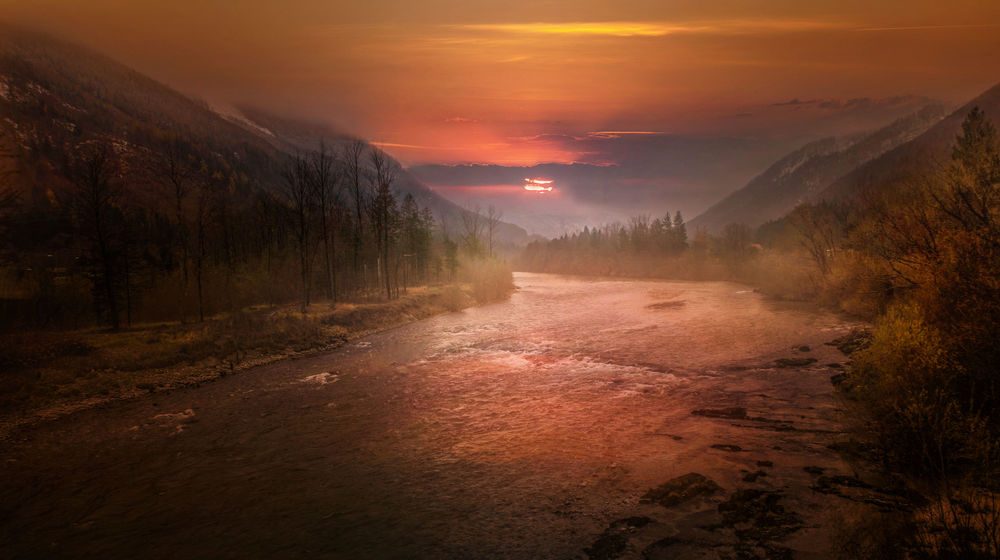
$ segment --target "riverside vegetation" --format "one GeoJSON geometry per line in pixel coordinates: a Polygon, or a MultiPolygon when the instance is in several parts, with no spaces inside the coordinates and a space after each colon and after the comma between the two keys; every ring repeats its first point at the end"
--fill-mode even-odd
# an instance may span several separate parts
{"type": "Polygon", "coordinates": [[[967,115],[947,163],[848,199],[799,206],[785,218],[765,224],[755,231],[741,224],[729,224],[718,237],[699,230],[689,239],[681,216],[650,220],[644,217],[527,246],[517,265],[535,271],[747,282],[774,298],[815,301],[872,321],[873,329],[838,342],[853,356],[847,375],[835,376],[847,406],[865,419],[858,432],[868,457],[882,466],[887,476],[907,484],[913,496],[909,504],[844,526],[844,553],[861,558],[997,558],[1000,554],[1000,391],[997,374],[1000,357],[1000,141],[993,125],[977,107],[967,115]]]}
{"type": "MultiPolygon", "coordinates": [[[[149,140],[159,150],[141,153],[143,181],[133,183],[139,156],[119,149],[108,139],[93,138],[68,147],[58,174],[49,178],[46,197],[25,196],[11,184],[0,187],[0,415],[7,423],[38,412],[197,383],[292,353],[328,347],[363,334],[427,316],[506,298],[514,290],[510,267],[491,253],[495,224],[481,215],[463,217],[464,229],[452,234],[409,194],[400,201],[392,187],[400,168],[384,152],[358,141],[347,141],[334,151],[321,143],[315,151],[287,158],[275,174],[276,184],[249,181],[226,161],[178,133],[162,133],[149,140]],[[148,190],[149,172],[158,178],[159,189],[148,190]]],[[[32,152],[5,155],[30,169],[32,152]]]]}

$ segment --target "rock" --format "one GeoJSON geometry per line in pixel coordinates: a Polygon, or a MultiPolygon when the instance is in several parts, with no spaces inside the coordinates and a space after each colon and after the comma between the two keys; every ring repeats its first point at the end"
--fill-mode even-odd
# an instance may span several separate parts
{"type": "Polygon", "coordinates": [[[812,349],[807,345],[801,345],[796,347],[797,350],[801,352],[808,352],[812,349]]]}
{"type": "Polygon", "coordinates": [[[818,361],[816,358],[802,358],[797,357],[793,358],[780,358],[774,361],[774,367],[780,368],[801,367],[807,366],[818,361]]]}
{"type": "Polygon", "coordinates": [[[804,466],[803,471],[812,475],[822,475],[826,469],[822,467],[814,466],[804,466]]]}
{"type": "Polygon", "coordinates": [[[702,416],[713,418],[719,418],[739,420],[747,419],[747,412],[746,408],[740,407],[729,407],[731,408],[713,409],[700,409],[692,412],[693,415],[702,416]]]}
{"type": "Polygon", "coordinates": [[[640,499],[640,503],[657,503],[664,507],[672,507],[698,497],[713,494],[721,489],[716,483],[703,475],[696,473],[691,473],[672,479],[645,493],[640,499]]]}
{"type": "Polygon", "coordinates": [[[760,546],[768,542],[782,538],[801,528],[801,521],[797,515],[788,511],[779,503],[784,496],[780,492],[755,489],[741,489],[733,493],[730,498],[718,506],[718,511],[723,517],[722,526],[734,528],[741,542],[760,546]]]}
{"type": "Polygon", "coordinates": [[[762,470],[756,470],[758,471],[748,473],[741,479],[745,482],[756,482],[757,478],[769,476],[766,472],[762,470]]]}
{"type": "Polygon", "coordinates": [[[826,494],[841,494],[840,487],[869,489],[873,488],[871,485],[855,477],[846,475],[833,475],[831,476],[819,476],[816,486],[810,487],[815,491],[826,494]]]}
{"type": "Polygon", "coordinates": [[[835,386],[839,386],[847,381],[847,375],[843,373],[839,373],[830,377],[831,383],[835,386]]]}
{"type": "Polygon", "coordinates": [[[743,450],[740,446],[727,444],[713,444],[710,448],[731,452],[739,452],[743,450]]]}
{"type": "Polygon", "coordinates": [[[773,467],[773,462],[768,460],[759,460],[755,462],[758,467],[773,467]]]}
{"type": "Polygon", "coordinates": [[[871,339],[871,332],[866,329],[852,329],[849,333],[837,338],[830,342],[825,343],[828,345],[837,347],[845,356],[866,348],[870,345],[871,339]]]}
{"type": "Polygon", "coordinates": [[[647,517],[631,517],[615,521],[603,532],[585,552],[591,560],[610,560],[617,559],[625,552],[629,538],[636,528],[641,528],[653,521],[647,517]]]}

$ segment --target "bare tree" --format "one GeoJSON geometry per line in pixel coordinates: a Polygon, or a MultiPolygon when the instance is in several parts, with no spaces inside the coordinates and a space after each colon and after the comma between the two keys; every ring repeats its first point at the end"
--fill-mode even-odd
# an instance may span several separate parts
{"type": "Polygon", "coordinates": [[[344,146],[342,156],[345,178],[354,206],[354,233],[352,241],[353,264],[354,274],[358,275],[361,266],[360,258],[363,236],[364,211],[369,202],[364,175],[365,170],[363,160],[367,148],[365,143],[360,140],[354,140],[344,146]]]}
{"type": "Polygon", "coordinates": [[[159,163],[159,171],[171,192],[175,224],[180,252],[179,258],[181,266],[181,283],[178,292],[177,312],[182,323],[186,320],[185,308],[188,291],[190,251],[189,230],[186,215],[186,200],[197,174],[197,166],[189,157],[185,149],[187,144],[178,136],[170,136],[165,139],[159,163]]]}
{"type": "Polygon", "coordinates": [[[69,174],[76,187],[76,214],[84,235],[88,239],[94,264],[94,283],[107,309],[107,320],[113,330],[120,329],[119,303],[116,276],[118,249],[116,245],[115,225],[122,192],[119,185],[115,183],[116,169],[110,155],[106,150],[92,145],[79,147],[77,157],[71,162],[69,174]]]}
{"type": "Polygon", "coordinates": [[[804,204],[796,208],[789,216],[789,222],[798,231],[800,243],[813,259],[819,269],[822,276],[827,276],[831,269],[831,263],[838,248],[839,243],[843,236],[843,227],[835,208],[827,204],[817,205],[804,204]]]}
{"type": "Polygon", "coordinates": [[[310,303],[311,263],[309,252],[311,190],[310,167],[307,161],[300,156],[296,156],[288,162],[284,171],[285,186],[284,193],[286,199],[292,208],[295,219],[295,234],[300,262],[301,312],[305,314],[310,303]]]}
{"type": "Polygon", "coordinates": [[[503,215],[502,211],[497,210],[491,203],[487,208],[486,219],[486,224],[488,243],[488,255],[492,258],[494,255],[494,243],[496,234],[503,215]]]}
{"type": "Polygon", "coordinates": [[[482,254],[482,237],[483,231],[486,225],[484,217],[481,213],[481,209],[478,205],[468,207],[461,214],[462,223],[463,227],[462,240],[466,250],[470,256],[477,257],[482,254]]]}
{"type": "Polygon", "coordinates": [[[390,187],[396,179],[397,169],[387,154],[383,150],[375,148],[370,153],[370,161],[372,168],[375,194],[370,205],[370,214],[373,231],[376,239],[376,249],[378,257],[377,267],[379,276],[384,281],[387,297],[391,299],[393,295],[392,284],[389,273],[390,247],[393,231],[396,226],[397,216],[396,201],[390,187]]]}
{"type": "Polygon", "coordinates": [[[319,150],[313,153],[309,163],[311,168],[310,174],[313,184],[313,190],[320,216],[320,227],[324,252],[327,298],[335,301],[337,297],[336,277],[333,264],[335,260],[334,250],[335,245],[331,240],[331,236],[336,229],[329,223],[334,220],[333,212],[339,204],[339,191],[341,180],[341,167],[332,153],[327,150],[325,143],[321,142],[319,150]]]}

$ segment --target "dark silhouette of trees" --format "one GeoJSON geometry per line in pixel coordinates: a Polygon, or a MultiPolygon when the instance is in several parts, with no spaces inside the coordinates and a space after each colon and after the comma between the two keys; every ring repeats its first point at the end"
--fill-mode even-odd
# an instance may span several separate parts
{"type": "Polygon", "coordinates": [[[364,282],[361,269],[362,263],[362,248],[364,236],[364,224],[365,210],[369,203],[369,197],[364,163],[367,147],[365,143],[359,140],[353,140],[344,145],[342,152],[345,179],[353,205],[354,227],[352,231],[352,255],[353,271],[356,284],[364,282]]]}
{"type": "Polygon", "coordinates": [[[74,214],[82,238],[86,240],[86,253],[95,294],[95,308],[100,318],[114,330],[120,329],[119,270],[122,254],[122,224],[121,203],[122,191],[114,161],[107,149],[91,144],[79,147],[76,157],[70,161],[68,173],[75,187],[74,214]]]}
{"type": "Polygon", "coordinates": [[[284,194],[287,202],[291,208],[295,221],[295,236],[298,252],[301,298],[301,312],[306,314],[310,301],[312,263],[310,246],[312,196],[314,192],[312,188],[311,173],[308,161],[300,156],[296,156],[287,163],[284,172],[284,194]]]}
{"type": "Polygon", "coordinates": [[[330,240],[336,231],[336,221],[340,215],[339,209],[340,203],[339,196],[342,167],[322,141],[318,150],[312,154],[309,160],[309,175],[313,184],[313,193],[316,203],[320,221],[320,230],[323,248],[326,280],[326,294],[328,299],[336,301],[337,297],[336,275],[334,269],[335,253],[335,240],[330,240]]]}
{"type": "Polygon", "coordinates": [[[390,261],[393,256],[392,248],[396,239],[399,222],[399,217],[395,197],[391,189],[397,173],[396,167],[386,153],[377,147],[369,152],[374,194],[369,205],[369,219],[375,239],[378,283],[384,286],[387,299],[391,299],[394,295],[392,271],[396,269],[390,261]]]}
{"type": "Polygon", "coordinates": [[[394,190],[399,167],[387,154],[356,141],[334,149],[321,142],[314,151],[255,163],[274,174],[251,177],[244,172],[248,159],[235,160],[194,140],[182,130],[163,132],[153,129],[145,133],[157,150],[137,150],[102,139],[89,139],[67,151],[59,180],[20,198],[0,184],[0,253],[5,269],[31,297],[2,300],[4,329],[16,324],[81,325],[79,306],[92,307],[97,323],[117,329],[141,320],[204,321],[215,313],[261,304],[275,305],[294,302],[305,312],[318,296],[332,302],[345,298],[396,298],[407,287],[432,280],[432,271],[440,271],[445,241],[436,235],[436,219],[411,196],[400,200],[394,190]]]}

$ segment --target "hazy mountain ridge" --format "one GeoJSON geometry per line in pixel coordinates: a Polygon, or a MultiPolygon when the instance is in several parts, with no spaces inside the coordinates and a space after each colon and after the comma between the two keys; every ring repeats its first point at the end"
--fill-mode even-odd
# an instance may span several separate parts
{"type": "MultiPolygon", "coordinates": [[[[22,198],[44,204],[53,188],[71,188],[62,171],[77,145],[96,141],[110,146],[127,168],[130,195],[149,202],[162,197],[162,178],[156,175],[163,138],[173,135],[187,140],[200,158],[227,172],[237,193],[249,194],[254,188],[275,192],[282,186],[281,169],[286,155],[315,149],[321,137],[333,145],[354,138],[320,124],[295,122],[254,112],[220,110],[184,95],[101,54],[36,33],[0,25],[0,133],[16,156],[3,164],[14,172],[10,179],[22,198]]],[[[457,231],[464,210],[432,192],[401,169],[394,189],[398,195],[412,194],[419,204],[428,208],[457,231]]],[[[518,244],[528,236],[517,226],[506,224],[499,231],[501,239],[518,244]]]]}
{"type": "Polygon", "coordinates": [[[941,120],[946,112],[940,105],[932,105],[868,134],[858,134],[843,138],[828,138],[809,143],[779,160],[741,189],[729,195],[692,220],[689,225],[694,228],[704,228],[710,231],[718,231],[728,223],[744,223],[752,227],[785,215],[800,203],[817,199],[830,186],[846,174],[919,136],[941,120]]]}
{"type": "Polygon", "coordinates": [[[1000,84],[997,84],[951,113],[912,139],[857,167],[836,180],[810,200],[833,200],[855,197],[867,191],[894,184],[914,178],[949,160],[951,148],[965,118],[974,107],[979,107],[996,126],[1000,127],[1000,84]]]}

